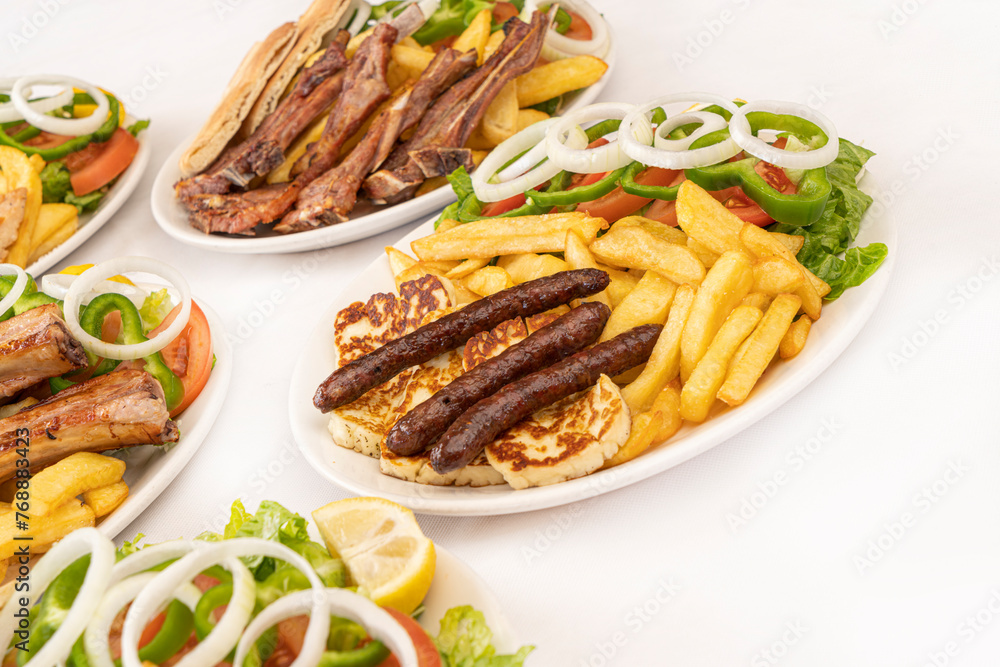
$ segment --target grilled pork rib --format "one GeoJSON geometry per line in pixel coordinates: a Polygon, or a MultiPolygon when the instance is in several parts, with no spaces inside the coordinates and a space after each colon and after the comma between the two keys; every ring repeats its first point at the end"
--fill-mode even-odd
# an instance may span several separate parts
{"type": "Polygon", "coordinates": [[[356,203],[358,190],[364,177],[380,164],[390,153],[400,135],[418,122],[433,100],[476,65],[476,51],[471,50],[464,54],[448,48],[439,51],[417,81],[400,89],[391,103],[375,119],[363,138],[341,163],[312,182],[298,197],[295,210],[289,213],[274,230],[283,233],[294,232],[345,221],[356,203]]]}
{"type": "Polygon", "coordinates": [[[504,24],[505,38],[495,53],[480,67],[441,96],[422,118],[413,136],[394,150],[381,169],[367,178],[364,183],[365,194],[376,204],[395,203],[412,197],[421,183],[428,178],[448,173],[459,165],[472,170],[471,152],[462,148],[492,101],[507,82],[530,70],[537,61],[550,18],[536,11],[530,24],[512,18],[504,24]]]}
{"type": "Polygon", "coordinates": [[[0,482],[14,477],[20,455],[16,450],[25,446],[23,436],[27,433],[29,463],[32,470],[40,469],[76,452],[98,452],[145,444],[160,445],[178,440],[178,427],[169,417],[161,387],[147,372],[138,370],[121,370],[99,376],[71,387],[44,401],[0,421],[0,482]]]}
{"type": "Polygon", "coordinates": [[[0,399],[10,398],[20,391],[41,381],[83,368],[88,364],[83,347],[70,333],[55,304],[49,304],[25,312],[0,323],[0,399]]]}

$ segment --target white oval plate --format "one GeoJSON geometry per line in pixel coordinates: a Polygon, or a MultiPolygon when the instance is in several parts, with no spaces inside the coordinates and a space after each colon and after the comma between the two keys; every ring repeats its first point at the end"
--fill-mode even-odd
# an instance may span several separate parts
{"type": "Polygon", "coordinates": [[[116,455],[127,463],[124,480],[129,486],[129,496],[121,506],[98,523],[97,528],[110,538],[114,538],[144,511],[174,479],[190,460],[208,434],[220,411],[228,390],[232,371],[232,351],[223,326],[217,315],[200,300],[199,303],[209,323],[216,362],[209,380],[202,392],[177,420],[180,436],[178,442],[165,446],[148,445],[122,450],[116,455]]]}
{"type": "MultiPolygon", "coordinates": [[[[176,148],[167,159],[156,176],[151,195],[152,212],[158,224],[167,234],[183,243],[215,251],[238,254],[270,254],[307,251],[336,246],[373,236],[416,220],[442,209],[456,200],[453,190],[447,185],[414,199],[390,206],[380,207],[363,204],[353,213],[347,222],[294,234],[247,237],[203,233],[190,225],[187,213],[176,200],[173,186],[182,177],[177,163],[190,142],[189,139],[176,148]]],[[[605,59],[609,67],[602,78],[595,84],[575,95],[565,109],[569,111],[592,103],[610,79],[614,68],[615,37],[611,34],[611,46],[605,59]]]]}
{"type": "MultiPolygon", "coordinates": [[[[307,460],[321,474],[338,485],[362,495],[378,495],[407,506],[417,512],[447,515],[494,515],[530,511],[558,506],[622,488],[675,466],[719,444],[758,421],[798,393],[832,363],[852,341],[873,312],[890,280],[896,249],[896,228],[884,210],[880,215],[867,214],[857,241],[858,246],[880,241],[889,247],[889,256],[874,276],[858,288],[850,289],[835,302],[824,305],[822,317],[811,329],[808,346],[791,362],[778,362],[764,375],[743,407],[718,411],[701,425],[685,424],[677,435],[626,464],[563,483],[515,491],[507,485],[480,488],[420,485],[381,474],[377,460],[333,444],[327,429],[328,418],[312,406],[314,391],[336,366],[333,345],[336,312],[356,301],[367,301],[373,292],[395,292],[395,285],[385,255],[376,260],[338,295],[306,343],[292,377],[289,401],[292,432],[307,460]]],[[[433,219],[403,238],[396,246],[409,252],[409,241],[433,232],[433,219]]],[[[878,191],[869,175],[864,181],[864,189],[873,194],[878,191]]]]}
{"type": "MultiPolygon", "coordinates": [[[[139,148],[132,162],[103,199],[95,211],[80,216],[78,229],[72,236],[27,267],[26,271],[34,276],[40,275],[55,265],[79,247],[104,226],[132,194],[142,177],[148,165],[151,149],[148,137],[148,128],[137,136],[139,148]]],[[[137,120],[131,117],[126,117],[126,127],[137,120]]]]}

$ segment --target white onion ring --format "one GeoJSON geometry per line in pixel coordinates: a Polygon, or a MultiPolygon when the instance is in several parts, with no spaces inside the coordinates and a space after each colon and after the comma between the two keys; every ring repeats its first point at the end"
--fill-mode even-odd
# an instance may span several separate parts
{"type": "Polygon", "coordinates": [[[425,17],[425,20],[429,20],[432,14],[435,13],[440,6],[440,0],[420,0],[417,4],[418,8],[422,11],[425,17]]]}
{"type": "Polygon", "coordinates": [[[633,109],[632,105],[621,103],[597,103],[573,111],[561,117],[548,129],[545,139],[546,150],[549,160],[563,169],[577,173],[599,173],[611,171],[627,165],[632,161],[623,150],[619,140],[594,148],[574,148],[564,143],[574,127],[579,127],[582,122],[611,119],[625,119],[633,109]]]}
{"type": "Polygon", "coordinates": [[[352,0],[345,14],[349,14],[352,9],[356,11],[350,22],[344,27],[353,37],[360,33],[364,28],[371,14],[371,5],[363,0],[352,0]]]}
{"type": "Polygon", "coordinates": [[[188,322],[191,309],[191,297],[189,285],[179,271],[160,261],[144,257],[122,257],[103,262],[87,270],[78,277],[69,288],[64,303],[64,316],[68,329],[84,346],[87,350],[100,357],[121,360],[138,359],[155,353],[163,349],[180,334],[188,322]],[[79,309],[84,297],[102,280],[130,272],[142,272],[157,275],[166,279],[181,293],[181,308],[173,322],[162,332],[149,340],[138,344],[120,345],[105,342],[84,331],[79,322],[79,309]]]}
{"type": "Polygon", "coordinates": [[[124,558],[115,564],[112,572],[111,583],[114,584],[132,576],[146,571],[167,561],[180,558],[191,552],[194,548],[194,542],[190,540],[173,540],[171,541],[145,547],[124,558]]]}
{"type": "Polygon", "coordinates": [[[776,166],[789,169],[811,169],[823,167],[837,159],[839,152],[839,137],[835,126],[826,116],[804,105],[791,102],[771,100],[761,100],[742,105],[730,121],[730,136],[746,152],[776,166]],[[828,139],[823,146],[808,151],[794,152],[774,147],[753,134],[746,114],[756,111],[762,111],[782,115],[789,115],[798,117],[814,123],[825,133],[828,139]]]}
{"type": "Polygon", "coordinates": [[[40,650],[26,663],[26,667],[45,667],[62,662],[68,657],[77,638],[82,634],[108,585],[115,560],[115,548],[112,542],[95,528],[80,528],[58,541],[46,555],[35,565],[30,574],[30,583],[26,591],[22,591],[11,597],[0,616],[0,645],[5,647],[9,645],[18,621],[13,614],[26,601],[25,607],[31,607],[58,575],[70,565],[83,556],[90,555],[91,560],[80,589],[70,609],[56,631],[40,650]]]}
{"type": "Polygon", "coordinates": [[[581,16],[591,28],[592,36],[590,40],[579,40],[558,33],[554,25],[549,28],[542,49],[542,56],[550,60],[555,60],[580,55],[591,55],[601,58],[606,56],[610,48],[610,37],[607,25],[602,15],[585,0],[557,0],[553,4],[565,5],[581,16]]]}
{"type": "Polygon", "coordinates": [[[654,135],[654,146],[659,149],[670,151],[686,151],[694,141],[709,133],[725,128],[728,124],[723,116],[714,113],[703,111],[690,111],[673,116],[657,126],[654,135]],[[670,139],[666,136],[676,128],[693,123],[700,123],[699,127],[687,137],[680,139],[670,139]]]}
{"type": "Polygon", "coordinates": [[[38,129],[55,134],[74,136],[80,136],[93,133],[105,123],[110,106],[108,99],[100,89],[93,85],[73,77],[40,74],[21,77],[14,85],[11,91],[11,100],[17,110],[25,120],[38,129]],[[95,100],[96,108],[91,115],[81,118],[58,118],[37,112],[30,104],[23,93],[34,84],[46,84],[65,85],[82,89],[95,100]]]}
{"type": "MultiPolygon", "coordinates": [[[[543,162],[546,155],[545,134],[559,119],[551,118],[525,128],[495,147],[472,174],[471,180],[477,198],[484,202],[500,201],[527,191],[552,178],[562,169],[549,160],[543,162]],[[527,149],[528,151],[509,166],[498,172],[503,165],[527,149]],[[494,184],[494,177],[499,181],[494,184]]],[[[573,147],[586,146],[586,135],[573,134],[569,140],[573,147]]]]}
{"type": "MultiPolygon", "coordinates": [[[[139,286],[110,280],[104,280],[96,285],[89,293],[82,298],[81,305],[86,305],[99,295],[107,293],[116,293],[128,298],[137,308],[141,308],[150,291],[139,286]]],[[[63,274],[47,274],[40,279],[39,286],[41,291],[56,299],[64,299],[73,283],[78,279],[79,275],[63,274]]],[[[153,287],[154,292],[159,287],[153,287]]]]}
{"type": "Polygon", "coordinates": [[[13,306],[16,301],[23,295],[27,285],[28,277],[25,271],[21,267],[11,264],[0,264],[0,276],[16,275],[17,276],[12,287],[0,302],[0,314],[4,313],[13,306]]]}
{"type": "Polygon", "coordinates": [[[251,617],[255,601],[256,585],[252,574],[238,557],[219,554],[221,543],[213,543],[203,548],[198,548],[161,572],[138,594],[126,615],[121,637],[122,663],[124,667],[143,667],[138,655],[138,642],[145,627],[171,598],[178,587],[212,565],[220,564],[233,574],[233,593],[226,610],[211,633],[177,663],[179,667],[191,667],[198,665],[215,664],[224,658],[232,648],[251,617]]]}
{"type": "MultiPolygon", "coordinates": [[[[280,559],[299,569],[310,581],[313,593],[321,592],[326,587],[306,559],[282,544],[258,538],[234,538],[214,543],[196,543],[195,550],[167,568],[138,596],[127,614],[122,635],[123,667],[142,667],[138,657],[137,643],[143,629],[158,609],[179,586],[209,567],[222,563],[234,574],[232,599],[212,633],[178,663],[178,667],[190,667],[218,662],[238,643],[240,634],[249,622],[253,608],[255,587],[253,577],[238,558],[247,556],[262,555],[280,559]],[[243,570],[249,578],[249,586],[243,580],[243,570]]],[[[313,595],[312,613],[300,653],[290,667],[310,667],[317,664],[325,648],[329,630],[329,603],[324,595],[313,595]],[[324,622],[312,623],[315,618],[322,618],[324,622]]]]}
{"type": "MultiPolygon", "coordinates": [[[[40,113],[46,113],[70,104],[73,99],[73,89],[67,86],[64,90],[60,91],[54,95],[41,99],[27,101],[30,107],[40,113]]],[[[0,122],[10,122],[23,120],[23,116],[14,106],[12,101],[0,103],[0,122]]],[[[9,93],[18,81],[18,77],[0,78],[0,91],[9,93]]],[[[33,93],[30,86],[23,91],[25,96],[29,98],[33,93]]]]}
{"type": "MultiPolygon", "coordinates": [[[[643,164],[668,169],[684,169],[701,167],[724,161],[739,153],[741,149],[731,138],[716,144],[694,150],[681,151],[664,149],[653,145],[656,141],[648,113],[659,107],[686,101],[706,102],[717,105],[735,114],[739,109],[731,101],[713,94],[694,92],[668,95],[635,107],[623,120],[618,132],[618,140],[625,154],[643,164]]],[[[699,128],[694,134],[701,137],[705,133],[699,128]]]]}
{"type": "MultiPolygon", "coordinates": [[[[392,651],[402,667],[417,667],[418,659],[415,646],[405,629],[387,612],[365,597],[343,589],[328,588],[318,594],[326,598],[330,605],[329,613],[346,618],[363,626],[372,638],[380,640],[392,651]]],[[[289,594],[277,600],[266,608],[249,624],[240,640],[233,665],[242,665],[253,643],[268,629],[287,619],[304,614],[309,614],[313,606],[314,591],[306,590],[289,594]]]]}

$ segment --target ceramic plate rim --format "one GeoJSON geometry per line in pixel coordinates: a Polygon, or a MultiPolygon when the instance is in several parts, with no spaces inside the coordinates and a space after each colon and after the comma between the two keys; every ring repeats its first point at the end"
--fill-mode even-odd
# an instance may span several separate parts
{"type": "MultiPolygon", "coordinates": [[[[151,192],[151,206],[154,219],[162,230],[177,241],[200,248],[234,254],[273,254],[308,251],[337,246],[366,238],[397,228],[443,208],[457,199],[449,187],[442,187],[425,195],[400,204],[384,208],[340,224],[283,236],[252,238],[235,238],[203,233],[193,228],[173,197],[173,184],[181,177],[177,162],[194,137],[193,133],[176,147],[158,171],[151,192]]],[[[609,24],[610,48],[604,59],[609,67],[601,79],[585,90],[567,106],[566,112],[592,103],[610,80],[615,67],[616,40],[609,24]]]]}
{"type": "Polygon", "coordinates": [[[198,450],[217,420],[228,391],[233,367],[233,350],[225,334],[225,329],[217,314],[198,298],[198,304],[204,312],[210,328],[216,362],[208,383],[202,393],[187,410],[196,408],[200,411],[195,422],[186,422],[182,414],[177,422],[182,436],[171,449],[154,461],[145,463],[142,469],[144,475],[149,465],[155,466],[152,476],[137,489],[130,489],[130,494],[124,503],[100,522],[96,527],[112,540],[141,515],[145,510],[169,485],[188,464],[198,450]]]}

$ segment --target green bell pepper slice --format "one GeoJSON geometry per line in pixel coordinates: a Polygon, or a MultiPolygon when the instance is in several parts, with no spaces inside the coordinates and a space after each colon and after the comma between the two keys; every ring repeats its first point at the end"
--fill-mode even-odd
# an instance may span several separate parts
{"type": "MultiPolygon", "coordinates": [[[[733,162],[725,162],[709,166],[685,170],[686,177],[706,190],[715,191],[737,186],[775,220],[793,226],[806,226],[815,222],[822,216],[832,190],[825,167],[806,170],[798,184],[796,194],[782,194],[764,180],[753,168],[760,160],[752,156],[733,162]]],[[[753,133],[765,128],[787,132],[794,135],[803,143],[814,145],[828,139],[819,127],[809,121],[792,116],[774,114],[766,112],[752,112],[746,115],[753,133]]],[[[729,128],[724,128],[708,134],[691,144],[691,150],[716,144],[729,138],[729,128]]]]}
{"type": "MultiPolygon", "coordinates": [[[[476,221],[487,217],[480,214],[485,204],[477,198],[474,194],[470,194],[462,201],[457,210],[456,214],[456,218],[459,222],[464,223],[476,221]]],[[[529,199],[522,206],[494,217],[511,217],[543,214],[546,210],[529,199]]]]}
{"type": "MultiPolygon", "coordinates": [[[[168,660],[179,652],[186,644],[190,638],[193,627],[193,615],[186,605],[177,600],[173,600],[167,608],[163,624],[153,639],[138,651],[139,660],[160,664],[168,660]]],[[[73,646],[68,663],[72,667],[90,667],[82,637],[73,646]]],[[[119,667],[122,663],[121,659],[116,659],[114,664],[119,667]]]]}
{"type": "MultiPolygon", "coordinates": [[[[141,317],[135,305],[125,296],[115,293],[106,293],[94,298],[82,313],[80,320],[81,327],[92,336],[100,339],[102,326],[106,316],[116,309],[122,315],[122,333],[125,344],[136,344],[148,340],[144,334],[141,317]]],[[[173,410],[183,400],[184,390],[181,381],[166,365],[160,352],[144,357],[145,363],[144,370],[156,379],[163,389],[168,410],[173,410]]],[[[112,371],[120,362],[105,358],[95,369],[94,376],[112,371]]],[[[97,363],[97,356],[87,351],[88,359],[92,365],[97,363]]]]}
{"type": "Polygon", "coordinates": [[[37,615],[31,624],[27,651],[18,651],[17,656],[17,665],[23,665],[48,642],[64,621],[72,606],[81,588],[90,564],[90,556],[86,555],[75,561],[56,576],[39,601],[37,615]]]}
{"type": "Polygon", "coordinates": [[[547,208],[592,201],[604,196],[613,191],[618,185],[619,180],[626,171],[626,166],[610,172],[598,181],[589,185],[576,187],[570,190],[562,189],[539,191],[533,189],[526,193],[526,197],[535,204],[543,208],[547,208]]]}
{"type": "Polygon", "coordinates": [[[105,93],[110,105],[110,114],[107,120],[93,133],[75,137],[56,147],[45,149],[41,149],[25,145],[15,137],[8,135],[4,132],[0,132],[0,145],[6,145],[17,149],[28,155],[38,155],[47,162],[58,160],[72,153],[82,149],[91,143],[103,143],[109,140],[114,132],[118,128],[121,108],[117,99],[109,93],[105,93]]]}
{"type": "Polygon", "coordinates": [[[620,181],[620,185],[626,193],[652,199],[657,199],[670,201],[676,200],[680,185],[670,186],[660,186],[644,185],[635,181],[635,177],[648,167],[638,162],[634,162],[626,167],[620,181]]]}
{"type": "Polygon", "coordinates": [[[388,658],[390,651],[381,641],[373,640],[363,647],[347,651],[326,651],[320,659],[317,667],[375,667],[388,658]]]}

